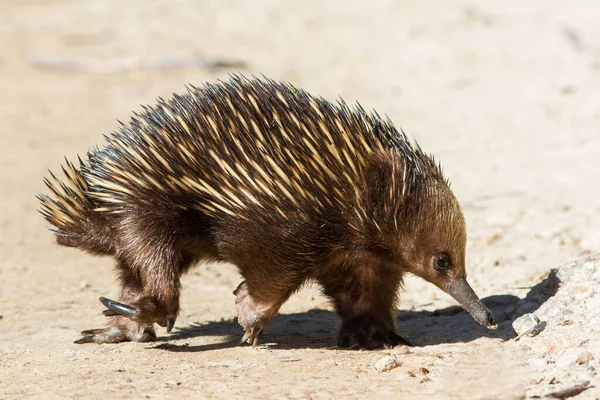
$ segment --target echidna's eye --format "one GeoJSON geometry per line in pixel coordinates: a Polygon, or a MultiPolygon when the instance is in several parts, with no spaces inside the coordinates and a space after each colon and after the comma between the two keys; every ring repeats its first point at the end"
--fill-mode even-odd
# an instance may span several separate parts
{"type": "Polygon", "coordinates": [[[442,252],[443,253],[438,253],[434,256],[433,263],[434,268],[439,271],[445,271],[451,268],[452,265],[450,256],[446,253],[442,252]]]}

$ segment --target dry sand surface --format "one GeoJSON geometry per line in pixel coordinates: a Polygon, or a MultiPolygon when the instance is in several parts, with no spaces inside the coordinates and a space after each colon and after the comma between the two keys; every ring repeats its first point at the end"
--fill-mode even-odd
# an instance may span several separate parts
{"type": "Polygon", "coordinates": [[[600,305],[582,314],[584,319],[517,340],[510,323],[520,314],[517,301],[537,290],[533,310],[554,291],[552,280],[544,280],[552,267],[600,252],[600,4],[596,1],[326,1],[212,1],[4,0],[0,2],[0,340],[0,398],[376,398],[523,398],[584,385],[588,390],[559,393],[587,400],[600,398],[598,332],[600,305]],[[341,351],[334,346],[339,321],[316,286],[303,289],[284,306],[257,349],[240,345],[232,291],[241,280],[234,266],[225,265],[200,266],[184,278],[183,310],[171,335],[159,329],[159,341],[151,344],[75,345],[79,330],[103,326],[99,296],[115,297],[117,290],[111,259],[91,257],[73,249],[59,248],[37,212],[36,194],[44,190],[42,179],[48,168],[56,171],[63,157],[83,154],[141,105],[183,90],[185,85],[224,78],[235,71],[286,80],[332,100],[339,96],[386,114],[440,160],[464,209],[468,225],[468,273],[472,285],[501,321],[498,331],[486,331],[463,312],[434,316],[431,312],[456,304],[450,297],[415,277],[408,280],[399,305],[398,326],[417,346],[376,351],[341,351]],[[585,350],[575,363],[558,362],[567,349],[585,350]]]}

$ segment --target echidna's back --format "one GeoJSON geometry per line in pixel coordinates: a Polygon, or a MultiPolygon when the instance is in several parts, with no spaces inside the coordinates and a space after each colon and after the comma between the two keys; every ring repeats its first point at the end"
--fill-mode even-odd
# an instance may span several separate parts
{"type": "MultiPolygon", "coordinates": [[[[157,209],[183,219],[200,215],[220,219],[228,216],[271,224],[275,218],[286,223],[291,219],[307,221],[318,215],[339,216],[361,211],[364,216],[371,200],[364,198],[364,174],[373,152],[385,153],[390,160],[400,160],[404,171],[411,168],[417,176],[427,170],[443,178],[432,160],[415,147],[387,121],[374,114],[368,114],[358,105],[351,109],[341,100],[336,104],[314,97],[290,85],[263,79],[248,80],[242,77],[233,77],[230,81],[191,89],[187,94],[168,101],[160,100],[156,107],[147,107],[119,130],[106,136],[107,145],[90,153],[78,169],[68,162],[63,182],[57,179],[47,183],[55,198],[41,195],[42,213],[57,235],[59,244],[83,248],[96,253],[112,253],[114,249],[111,241],[118,217],[131,215],[132,208],[143,214],[157,209]]],[[[396,180],[388,200],[393,203],[405,187],[396,180]]]]}
{"type": "Polygon", "coordinates": [[[236,76],[229,82],[192,89],[188,94],[164,101],[134,117],[129,125],[108,136],[109,145],[91,156],[91,165],[84,169],[84,176],[99,203],[99,211],[118,213],[131,201],[176,197],[179,207],[197,209],[211,215],[243,215],[250,207],[263,207],[282,213],[286,210],[306,210],[348,203],[349,190],[364,168],[368,155],[376,149],[405,146],[408,153],[412,151],[409,143],[388,123],[375,116],[369,116],[358,106],[352,110],[341,101],[335,105],[289,85],[267,80],[249,80],[236,76]]]}

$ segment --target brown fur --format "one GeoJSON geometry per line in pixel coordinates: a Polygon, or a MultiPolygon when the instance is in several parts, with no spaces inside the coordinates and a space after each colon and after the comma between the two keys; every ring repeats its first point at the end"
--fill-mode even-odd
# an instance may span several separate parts
{"type": "Polygon", "coordinates": [[[355,341],[366,347],[369,341],[389,345],[403,341],[395,334],[394,309],[405,273],[417,274],[442,288],[452,279],[465,276],[465,225],[461,210],[435,162],[396,130],[391,123],[356,106],[352,111],[343,101],[335,105],[286,84],[235,77],[229,82],[191,89],[189,94],[161,102],[107,137],[108,145],[89,154],[78,170],[67,161],[66,181],[47,182],[55,197],[40,196],[44,217],[50,222],[60,244],[115,257],[122,286],[120,301],[141,310],[133,323],[117,315],[107,330],[92,332],[89,341],[153,340],[153,322],[165,326],[179,311],[180,277],[199,260],[221,260],[235,264],[246,281],[236,290],[239,320],[254,343],[281,305],[307,280],[317,281],[333,301],[342,320],[339,343],[345,347],[355,341]],[[438,272],[433,266],[437,253],[446,252],[453,262],[450,271],[438,272]]]}

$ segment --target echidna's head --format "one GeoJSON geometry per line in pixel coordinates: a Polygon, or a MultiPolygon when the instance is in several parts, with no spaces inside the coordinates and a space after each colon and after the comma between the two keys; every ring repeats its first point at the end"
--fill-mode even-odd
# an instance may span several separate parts
{"type": "Polygon", "coordinates": [[[431,180],[416,194],[408,200],[404,207],[409,208],[404,219],[407,223],[405,230],[400,232],[400,252],[408,270],[441,288],[445,289],[448,282],[466,277],[465,265],[466,243],[466,226],[463,214],[457,200],[447,185],[443,182],[431,180]]]}
{"type": "Polygon", "coordinates": [[[404,269],[434,284],[455,298],[477,322],[489,328],[496,328],[495,320],[491,312],[483,305],[466,280],[466,226],[464,217],[459,204],[446,182],[436,178],[423,183],[403,206],[407,208],[405,215],[407,225],[400,229],[397,250],[399,254],[398,261],[402,263],[404,269]]]}

